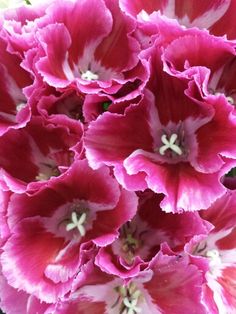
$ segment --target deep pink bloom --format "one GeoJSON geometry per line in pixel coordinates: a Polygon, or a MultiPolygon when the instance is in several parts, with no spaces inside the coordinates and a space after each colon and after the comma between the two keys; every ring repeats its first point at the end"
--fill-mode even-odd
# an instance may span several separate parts
{"type": "Polygon", "coordinates": [[[185,83],[163,73],[162,79],[156,87],[157,96],[155,100],[148,91],[145,98],[138,104],[127,108],[124,115],[105,113],[95,121],[91,123],[85,137],[86,154],[90,164],[93,168],[97,168],[104,164],[114,167],[114,172],[118,181],[122,183],[126,188],[133,190],[142,190],[148,187],[158,193],[164,193],[166,196],[160,206],[167,212],[174,212],[184,210],[191,211],[208,207],[218,197],[225,193],[225,188],[219,181],[220,177],[231,168],[231,164],[224,156],[232,157],[236,155],[235,146],[232,140],[232,134],[236,132],[235,123],[231,116],[232,107],[226,104],[224,100],[207,102],[194,100],[187,90],[185,83]],[[216,139],[209,142],[210,136],[216,139]],[[169,95],[170,89],[174,93],[169,95]]]}
{"type": "Polygon", "coordinates": [[[224,97],[232,105],[234,105],[236,100],[236,87],[234,77],[236,61],[235,50],[231,43],[222,38],[211,36],[204,32],[198,33],[191,33],[187,32],[187,34],[183,34],[165,46],[163,53],[164,66],[166,71],[172,75],[184,78],[192,79],[194,76],[198,83],[202,97],[207,97],[211,96],[220,97],[224,97]]]}
{"type": "Polygon", "coordinates": [[[118,314],[227,314],[236,314],[236,180],[228,178],[236,166],[236,86],[235,82],[236,54],[235,0],[48,0],[32,5],[23,5],[15,9],[0,10],[0,282],[0,308],[8,314],[118,314]]]}
{"type": "Polygon", "coordinates": [[[7,43],[1,37],[2,34],[0,30],[0,102],[1,106],[0,111],[0,136],[6,132],[10,129],[16,129],[24,127],[29,120],[31,115],[29,106],[25,95],[23,91],[24,88],[32,84],[32,79],[30,75],[22,68],[21,63],[22,60],[17,56],[10,53],[7,49],[7,43]]]}
{"type": "Polygon", "coordinates": [[[29,50],[35,46],[35,33],[37,30],[37,24],[36,22],[39,17],[45,15],[45,11],[50,4],[51,3],[57,0],[48,0],[46,1],[41,1],[37,3],[35,1],[34,5],[23,5],[16,8],[1,10],[0,15],[0,22],[3,22],[2,31],[6,40],[8,44],[8,49],[11,53],[15,53],[23,59],[24,57],[24,53],[29,50]]]}
{"type": "Polygon", "coordinates": [[[18,130],[11,130],[5,134],[0,139],[0,143],[1,151],[5,151],[0,160],[1,171],[0,169],[0,178],[1,186],[4,190],[9,189],[13,191],[22,193],[26,190],[35,191],[44,185],[49,178],[56,179],[72,164],[74,158],[74,154],[71,148],[80,141],[83,131],[79,123],[71,130],[65,126],[55,125],[47,122],[40,117],[33,117],[26,127],[18,130]]]}
{"type": "MultiPolygon", "coordinates": [[[[37,41],[35,47],[38,51],[38,60],[33,71],[38,71],[42,76],[45,82],[57,88],[70,88],[77,89],[81,92],[90,94],[103,91],[104,93],[114,95],[114,98],[120,98],[124,97],[133,98],[139,94],[143,87],[144,83],[147,79],[148,73],[145,67],[137,56],[140,51],[140,47],[137,41],[132,35],[136,27],[136,22],[121,11],[118,5],[118,1],[104,0],[92,1],[81,1],[77,2],[65,1],[59,4],[56,2],[46,10],[46,14],[37,21],[38,29],[34,36],[37,41]],[[77,21],[80,21],[78,26],[77,21]]],[[[29,54],[27,52],[26,60],[29,54]]]]}
{"type": "Polygon", "coordinates": [[[77,276],[78,286],[67,301],[59,303],[56,312],[62,314],[77,312],[83,314],[87,311],[96,309],[96,313],[101,314],[114,314],[126,311],[129,313],[150,313],[154,314],[163,313],[187,314],[191,308],[192,313],[201,314],[206,313],[204,306],[201,304],[202,280],[202,275],[195,265],[190,265],[187,258],[180,258],[159,253],[150,263],[148,268],[135,277],[125,282],[119,278],[102,272],[91,264],[86,265],[83,275],[84,281],[81,275],[77,276]]]}
{"type": "Polygon", "coordinates": [[[118,276],[122,278],[133,277],[137,275],[157,253],[163,243],[167,243],[173,251],[180,255],[183,253],[185,244],[194,236],[200,234],[208,234],[209,227],[204,220],[200,218],[198,213],[168,214],[162,212],[159,205],[164,195],[159,195],[147,190],[143,193],[139,193],[139,208],[137,213],[133,219],[125,224],[121,227],[119,237],[110,245],[100,249],[96,257],[95,262],[101,269],[107,272],[118,276]]]}
{"type": "Polygon", "coordinates": [[[135,0],[131,1],[127,0],[120,0],[121,9],[137,19],[137,15],[144,11],[148,14],[158,11],[169,18],[177,20],[182,25],[189,27],[197,27],[201,29],[207,28],[213,34],[220,36],[227,35],[228,38],[232,39],[236,39],[235,22],[234,13],[236,4],[234,0],[214,0],[206,1],[202,0],[198,1],[192,0],[152,0],[148,1],[142,0],[135,0]]]}
{"type": "Polygon", "coordinates": [[[236,229],[235,225],[236,213],[236,192],[229,190],[224,196],[219,199],[208,209],[200,212],[201,217],[212,224],[212,229],[208,236],[195,237],[186,247],[187,251],[192,255],[192,260],[197,265],[204,268],[206,272],[206,283],[204,289],[204,301],[208,307],[210,313],[234,313],[236,306],[236,293],[235,289],[236,273],[236,229]]]}
{"type": "Polygon", "coordinates": [[[135,194],[121,189],[115,179],[110,176],[109,169],[105,168],[95,171],[89,168],[86,161],[76,161],[59,181],[49,181],[46,188],[30,197],[25,194],[13,194],[10,198],[6,215],[10,234],[2,249],[3,251],[1,259],[4,274],[9,282],[13,287],[22,289],[46,302],[55,302],[58,297],[62,297],[70,290],[74,278],[86,260],[83,245],[90,241],[99,246],[105,246],[111,243],[118,235],[118,230],[122,224],[129,220],[135,215],[137,208],[137,198],[135,194]]]}

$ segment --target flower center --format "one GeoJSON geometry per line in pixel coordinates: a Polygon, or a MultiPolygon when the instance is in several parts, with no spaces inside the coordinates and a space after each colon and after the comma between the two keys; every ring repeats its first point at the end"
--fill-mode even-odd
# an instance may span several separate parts
{"type": "Polygon", "coordinates": [[[60,171],[59,171],[58,167],[47,164],[43,164],[44,167],[43,167],[45,171],[39,172],[39,174],[34,178],[38,181],[44,181],[48,180],[52,177],[54,176],[55,177],[60,175],[60,171]]]}
{"type": "Polygon", "coordinates": [[[79,215],[77,212],[73,211],[71,215],[71,221],[67,224],[66,229],[68,231],[70,231],[76,228],[77,228],[79,232],[82,237],[85,235],[86,231],[84,225],[86,221],[87,216],[88,215],[84,212],[79,215]]]}
{"type": "Polygon", "coordinates": [[[178,155],[182,155],[183,153],[182,149],[179,147],[178,142],[178,135],[175,133],[173,133],[168,139],[166,134],[163,134],[161,138],[161,140],[164,145],[162,145],[159,149],[159,153],[162,155],[164,155],[167,150],[171,150],[172,151],[178,155]]]}
{"type": "Polygon", "coordinates": [[[120,309],[119,314],[123,314],[123,313],[127,314],[131,314],[140,313],[141,309],[137,306],[138,302],[140,299],[141,295],[141,291],[137,289],[136,285],[134,283],[130,283],[127,287],[125,286],[119,286],[115,288],[116,292],[119,294],[118,298],[115,303],[112,307],[113,308],[120,303],[120,309]]]}
{"type": "Polygon", "coordinates": [[[120,233],[120,243],[122,252],[122,256],[123,256],[127,263],[132,263],[134,258],[137,253],[138,248],[139,250],[140,244],[139,237],[137,233],[137,228],[130,223],[127,223],[121,228],[120,233]]]}
{"type": "Polygon", "coordinates": [[[227,96],[226,98],[228,102],[232,105],[235,105],[234,99],[230,96],[227,96]]]}
{"type": "Polygon", "coordinates": [[[139,242],[138,240],[134,238],[132,234],[127,234],[126,238],[121,242],[123,242],[122,247],[123,252],[126,254],[127,258],[127,259],[130,263],[133,259],[135,255],[136,251],[139,247],[139,242]]]}
{"type": "Polygon", "coordinates": [[[99,79],[99,76],[91,71],[89,70],[87,70],[87,71],[81,74],[81,77],[82,79],[90,81],[97,80],[99,79]]]}
{"type": "Polygon", "coordinates": [[[210,272],[213,273],[217,270],[217,269],[222,263],[221,257],[219,251],[215,248],[209,248],[207,242],[201,242],[196,248],[193,253],[195,255],[202,256],[208,258],[209,262],[210,272]]]}

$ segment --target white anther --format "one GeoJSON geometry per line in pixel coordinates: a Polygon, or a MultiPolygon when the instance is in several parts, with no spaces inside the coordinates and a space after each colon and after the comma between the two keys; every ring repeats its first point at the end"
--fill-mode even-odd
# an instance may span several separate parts
{"type": "Polygon", "coordinates": [[[206,253],[206,258],[207,256],[210,260],[210,267],[213,271],[214,269],[214,267],[221,264],[221,258],[218,250],[214,249],[210,250],[209,249],[206,253]]]}
{"type": "Polygon", "coordinates": [[[175,143],[177,139],[177,133],[176,135],[175,133],[170,136],[169,140],[167,139],[167,135],[165,134],[162,135],[161,140],[162,141],[164,145],[160,147],[159,152],[162,155],[164,155],[166,150],[170,149],[176,153],[176,154],[181,155],[183,153],[180,147],[176,144],[175,143]]]}
{"type": "Polygon", "coordinates": [[[227,96],[226,98],[228,102],[232,105],[236,104],[234,102],[234,100],[231,96],[227,96]]]}
{"type": "Polygon", "coordinates": [[[85,80],[91,81],[96,80],[98,80],[99,76],[98,75],[94,73],[89,70],[87,70],[87,71],[81,74],[81,78],[85,80]]]}
{"type": "Polygon", "coordinates": [[[141,309],[136,306],[138,302],[138,299],[134,299],[130,301],[127,297],[125,298],[124,298],[123,302],[126,307],[128,311],[127,310],[127,314],[131,314],[140,313],[141,311],[141,309]]]}
{"type": "Polygon", "coordinates": [[[23,109],[26,105],[26,103],[21,103],[16,106],[16,111],[18,112],[22,110],[20,109],[23,109]]]}
{"type": "Polygon", "coordinates": [[[51,177],[46,174],[40,173],[34,178],[38,181],[45,181],[49,179],[51,177]]]}
{"type": "Polygon", "coordinates": [[[219,254],[218,250],[214,249],[207,251],[206,256],[212,258],[213,259],[217,258],[218,259],[220,255],[219,254]]]}
{"type": "Polygon", "coordinates": [[[86,213],[82,213],[81,216],[80,215],[78,219],[78,214],[76,212],[72,212],[71,217],[71,222],[67,224],[66,229],[67,231],[74,230],[72,229],[77,228],[83,238],[84,234],[85,236],[85,229],[83,225],[86,219],[86,213]]]}

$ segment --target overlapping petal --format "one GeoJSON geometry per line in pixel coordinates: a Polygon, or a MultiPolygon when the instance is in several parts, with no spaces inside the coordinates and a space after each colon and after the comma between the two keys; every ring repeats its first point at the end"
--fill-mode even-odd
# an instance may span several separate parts
{"type": "Polygon", "coordinates": [[[58,297],[63,297],[71,288],[73,278],[77,273],[82,262],[84,262],[83,252],[80,248],[82,244],[91,241],[100,246],[105,246],[116,239],[120,226],[135,215],[137,208],[137,198],[134,193],[120,190],[118,184],[109,174],[109,169],[92,170],[88,167],[86,161],[81,161],[75,163],[61,180],[49,183],[48,187],[34,195],[28,196],[24,194],[13,194],[9,202],[7,213],[7,222],[11,233],[3,247],[2,260],[3,272],[12,286],[16,288],[20,288],[46,302],[55,302],[58,297]],[[42,209],[42,204],[46,205],[42,209]]]}
{"type": "Polygon", "coordinates": [[[94,313],[116,314],[159,313],[168,314],[234,314],[236,309],[235,292],[236,273],[235,178],[236,154],[234,139],[236,135],[235,38],[235,0],[196,1],[190,0],[85,0],[41,1],[37,3],[33,0],[30,5],[25,3],[14,8],[0,10],[0,267],[0,307],[8,314],[72,314],[94,313]]]}
{"type": "Polygon", "coordinates": [[[68,168],[73,161],[73,153],[71,149],[81,138],[83,132],[79,123],[72,131],[64,126],[58,126],[46,122],[40,117],[35,117],[26,127],[19,130],[11,130],[0,138],[0,142],[1,150],[5,152],[0,161],[1,169],[1,176],[2,186],[6,186],[13,191],[22,192],[27,189],[32,190],[38,190],[46,181],[52,177],[56,177],[62,174],[63,170],[68,168]]]}

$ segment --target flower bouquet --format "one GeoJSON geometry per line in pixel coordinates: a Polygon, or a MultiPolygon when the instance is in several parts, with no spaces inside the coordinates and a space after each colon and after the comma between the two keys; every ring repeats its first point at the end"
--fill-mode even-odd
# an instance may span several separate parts
{"type": "Polygon", "coordinates": [[[0,223],[0,308],[7,314],[222,314],[236,314],[236,180],[234,176],[236,164],[236,21],[236,0],[78,0],[14,1],[0,0],[0,23],[0,223]]]}

